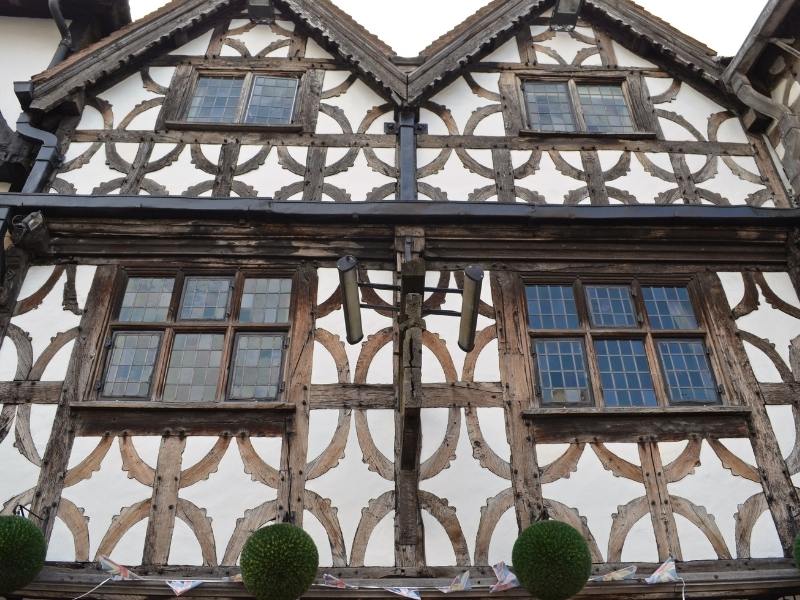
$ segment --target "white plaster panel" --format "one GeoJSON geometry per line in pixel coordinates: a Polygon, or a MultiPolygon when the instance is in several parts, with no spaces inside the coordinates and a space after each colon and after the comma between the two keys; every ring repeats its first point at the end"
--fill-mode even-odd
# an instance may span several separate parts
{"type": "MultiPolygon", "coordinates": [[[[578,52],[594,46],[575,39],[566,32],[556,32],[554,37],[549,40],[538,42],[537,45],[547,48],[560,56],[567,65],[573,64],[578,52]]],[[[537,49],[537,59],[544,64],[558,63],[556,60],[537,49]]],[[[590,60],[586,60],[583,64],[591,64],[590,60]]],[[[590,30],[589,36],[594,36],[590,30]]]]}
{"type": "Polygon", "coordinates": [[[626,67],[653,68],[657,68],[657,66],[643,58],[635,54],[615,41],[612,40],[612,47],[617,60],[617,66],[626,67]]]}
{"type": "Polygon", "coordinates": [[[784,458],[788,457],[795,445],[797,432],[795,427],[794,408],[790,405],[770,405],[766,407],[772,428],[784,458]]]}
{"type": "Polygon", "coordinates": [[[750,143],[740,121],[736,116],[728,119],[721,124],[717,133],[717,138],[719,142],[730,143],[750,143]]]}
{"type": "Polygon", "coordinates": [[[729,305],[732,308],[736,307],[743,298],[745,289],[742,274],[738,272],[720,272],[716,273],[719,278],[729,305]]]}
{"type": "Polygon", "coordinates": [[[9,381],[14,380],[17,366],[17,352],[14,344],[9,337],[5,337],[2,341],[2,345],[0,345],[0,381],[9,381]]]}
{"type": "MultiPolygon", "coordinates": [[[[630,162],[630,170],[623,176],[613,180],[607,180],[607,185],[628,192],[633,195],[639,204],[655,204],[658,194],[677,187],[675,183],[669,182],[654,176],[646,171],[639,160],[637,155],[632,155],[630,162]]],[[[599,151],[600,162],[604,169],[611,168],[616,161],[609,162],[620,154],[608,151],[599,151]]]]}
{"type": "MultiPolygon", "coordinates": [[[[251,186],[255,189],[259,197],[271,197],[283,187],[303,178],[284,168],[279,164],[277,151],[272,149],[261,167],[243,175],[236,177],[236,180],[251,186]]],[[[289,148],[290,154],[301,164],[305,164],[307,148],[289,148]]]]}
{"type": "MultiPolygon", "coordinates": [[[[377,188],[390,183],[396,183],[395,179],[386,176],[371,169],[367,163],[366,159],[363,152],[359,151],[353,166],[341,173],[325,178],[325,182],[344,189],[350,196],[352,201],[365,201],[369,193],[377,188]]],[[[331,157],[326,161],[330,164],[334,161],[331,157]]]]}
{"type": "Polygon", "coordinates": [[[482,72],[472,72],[471,74],[472,78],[478,85],[491,92],[499,93],[499,83],[500,73],[482,72]]]}
{"type": "MultiPolygon", "coordinates": [[[[466,125],[471,115],[476,109],[492,104],[492,102],[473,93],[463,78],[464,77],[460,77],[430,99],[436,103],[445,106],[451,113],[457,125],[459,132],[463,133],[466,125]]],[[[497,86],[495,83],[494,88],[486,88],[496,90],[497,86]]]]}
{"type": "Polygon", "coordinates": [[[316,41],[311,38],[308,38],[306,47],[305,56],[306,59],[333,59],[334,56],[321,47],[316,41]]]}
{"type": "Polygon", "coordinates": [[[751,540],[751,558],[774,558],[783,556],[783,551],[771,513],[766,510],[758,519],[753,529],[751,540]]]}
{"type": "MultiPolygon", "coordinates": [[[[101,113],[93,106],[86,104],[81,114],[81,119],[76,128],[78,130],[96,130],[104,128],[103,118],[101,113]]],[[[72,144],[73,147],[76,144],[72,144]]]]}
{"type": "MultiPolygon", "coordinates": [[[[374,107],[385,104],[386,100],[369,88],[360,78],[354,81],[345,94],[324,100],[322,102],[342,109],[354,132],[357,130],[369,111],[374,107]]],[[[341,126],[337,131],[341,132],[341,126]]]]}
{"type": "MultiPolygon", "coordinates": [[[[179,195],[183,193],[190,187],[205,181],[214,179],[214,175],[206,173],[195,167],[192,161],[190,146],[185,146],[175,161],[163,169],[148,174],[147,178],[165,187],[169,195],[179,195]]],[[[175,148],[172,144],[156,144],[153,153],[163,155],[175,148]]]]}
{"type": "MultiPolygon", "coordinates": [[[[543,153],[538,171],[530,176],[517,180],[517,185],[543,195],[547,204],[563,204],[567,194],[571,191],[585,186],[585,181],[574,179],[563,174],[558,170],[549,154],[543,153]]],[[[562,158],[581,170],[582,166],[579,152],[560,152],[562,158]]]]}
{"type": "MultiPolygon", "coordinates": [[[[420,482],[420,488],[448,501],[455,509],[471,555],[474,555],[476,538],[481,515],[481,509],[491,497],[509,487],[510,482],[495,475],[482,467],[473,457],[463,413],[459,435],[455,451],[456,457],[449,467],[433,478],[420,482]]],[[[442,439],[447,419],[448,409],[423,409],[423,460],[433,452],[442,439]],[[425,423],[435,416],[441,417],[435,435],[425,423]],[[435,438],[430,441],[425,439],[431,437],[435,438]],[[440,414],[432,413],[438,410],[440,414]]],[[[451,544],[447,536],[438,531],[436,536],[429,536],[426,523],[426,548],[430,548],[432,555],[426,555],[429,565],[454,564],[454,558],[451,544]]],[[[483,431],[490,429],[484,426],[483,431]]]]}
{"type": "Polygon", "coordinates": [[[27,81],[47,68],[61,38],[54,21],[50,19],[14,18],[4,16],[0,21],[0,53],[9,59],[5,60],[0,71],[0,111],[11,129],[16,130],[15,126],[22,109],[14,93],[13,82],[18,81],[27,81]]]}
{"type": "MultiPolygon", "coordinates": [[[[269,25],[263,24],[256,24],[253,28],[246,32],[229,37],[244,44],[251,56],[255,56],[267,48],[271,43],[289,39],[284,36],[279,35],[273,32],[269,25]]],[[[289,46],[284,47],[270,53],[269,56],[282,57],[288,56],[289,46]]],[[[225,46],[222,53],[224,55],[229,55],[227,52],[229,47],[225,46]]],[[[238,52],[234,50],[234,55],[238,55],[238,52]]]]}
{"type": "Polygon", "coordinates": [[[518,48],[516,44],[516,40],[512,38],[497,48],[492,52],[483,58],[480,62],[498,62],[519,63],[521,62],[518,48]]]}
{"type": "MultiPolygon", "coordinates": [[[[678,114],[691,123],[705,139],[707,136],[709,119],[712,115],[725,110],[724,108],[683,81],[676,99],[671,102],[659,105],[659,107],[678,114]]],[[[673,134],[664,131],[666,139],[673,139],[690,140],[697,139],[688,131],[682,128],[683,136],[679,138],[677,131],[673,134]]],[[[665,119],[661,119],[662,125],[665,119]]]]}
{"type": "MultiPolygon", "coordinates": [[[[743,478],[735,476],[725,468],[707,441],[703,441],[700,456],[700,463],[691,474],[679,481],[668,484],[669,493],[687,500],[706,509],[718,527],[731,554],[736,555],[735,517],[740,505],[753,495],[762,492],[761,485],[743,478]]],[[[676,515],[680,542],[684,560],[716,559],[717,556],[704,534],[693,525],[679,520],[676,515]]],[[[662,450],[670,444],[660,443],[659,448],[662,452],[662,462],[666,465],[669,461],[662,450]]],[[[752,451],[741,456],[743,460],[751,460],[752,451]]],[[[734,452],[738,448],[729,443],[725,445],[734,452]]],[[[748,440],[743,440],[744,444],[749,447],[748,440]]]]}
{"type": "Polygon", "coordinates": [[[177,565],[192,565],[199,566],[203,565],[203,561],[201,548],[197,538],[187,524],[179,518],[175,518],[172,540],[168,560],[168,564],[177,565]]]}
{"type": "MultiPolygon", "coordinates": [[[[158,95],[144,88],[140,72],[138,72],[131,75],[105,91],[96,95],[111,104],[114,118],[113,123],[116,128],[122,121],[137,105],[146,100],[159,97],[158,95]]],[[[152,129],[156,123],[153,117],[152,122],[146,129],[152,129]]]]}
{"type": "MultiPolygon", "coordinates": [[[[383,329],[392,326],[392,320],[370,309],[361,309],[364,340],[360,344],[351,345],[346,342],[346,334],[343,309],[339,308],[323,318],[316,319],[316,326],[338,336],[344,345],[348,360],[351,377],[354,375],[359,356],[364,345],[370,336],[383,329]]],[[[338,285],[338,269],[325,268],[318,270],[319,285],[318,298],[318,303],[324,302],[338,285]]],[[[368,374],[371,378],[377,377],[386,379],[387,375],[381,371],[387,368],[386,351],[391,358],[391,341],[374,359],[368,374]]],[[[334,375],[330,373],[331,363],[327,360],[319,365],[319,375],[316,361],[312,370],[312,379],[317,384],[316,377],[327,381],[334,375]]],[[[391,283],[392,272],[369,271],[370,280],[374,283],[391,283]]],[[[388,383],[392,383],[391,378],[393,372],[392,363],[388,362],[388,383]]],[[[326,350],[320,348],[318,351],[329,355],[326,350]]]]}
{"type": "MultiPolygon", "coordinates": [[[[102,183],[123,177],[123,174],[111,169],[107,166],[105,149],[104,147],[97,150],[86,164],[79,168],[66,172],[60,172],[57,177],[72,184],[78,194],[92,194],[93,190],[102,183]]],[[[90,143],[71,143],[67,155],[67,160],[73,158],[90,147],[90,143]]],[[[118,144],[118,149],[123,144],[118,144]]],[[[111,193],[118,193],[117,190],[111,193]]]]}
{"type": "MultiPolygon", "coordinates": [[[[305,487],[330,500],[338,510],[337,514],[341,527],[349,557],[355,532],[361,517],[361,512],[371,498],[376,498],[383,493],[393,489],[395,485],[368,469],[367,465],[362,461],[362,455],[357,438],[354,424],[352,420],[344,457],[336,467],[321,477],[308,481],[305,487]]],[[[370,541],[377,543],[377,547],[369,549],[367,556],[373,560],[373,564],[393,564],[393,522],[389,521],[389,535],[387,539],[381,523],[370,541]]],[[[324,413],[318,418],[315,410],[311,412],[311,422],[315,431],[325,439],[329,439],[336,421],[324,413]],[[321,418],[322,422],[315,423],[321,418]]],[[[387,437],[393,444],[394,434],[393,427],[389,429],[380,429],[371,426],[373,439],[378,442],[387,437]]],[[[393,452],[386,456],[393,457],[393,452]]]]}
{"type": "MultiPolygon", "coordinates": [[[[235,440],[231,442],[216,471],[208,478],[184,489],[180,490],[179,497],[190,501],[200,508],[205,509],[212,522],[218,558],[221,561],[228,543],[234,531],[237,519],[242,518],[246,510],[256,508],[266,501],[275,500],[278,491],[254,480],[246,472],[235,440]],[[223,493],[234,489],[236,493],[223,493]]],[[[188,437],[183,457],[182,470],[189,468],[201,459],[217,441],[217,437],[188,437]]],[[[280,439],[268,440],[252,438],[251,441],[259,456],[270,465],[278,465],[280,461],[280,439]],[[255,445],[266,441],[269,446],[265,449],[255,445]]],[[[188,546],[191,553],[185,558],[193,558],[202,562],[194,535],[188,530],[191,542],[188,546]]],[[[173,549],[182,541],[177,530],[173,537],[173,549]]],[[[171,554],[170,562],[174,564],[198,564],[174,559],[171,554]]]]}
{"type": "MultiPolygon", "coordinates": [[[[34,364],[43,351],[50,345],[52,339],[60,332],[66,332],[80,323],[80,317],[62,308],[63,291],[67,276],[65,272],[39,306],[35,309],[13,318],[11,322],[27,332],[31,339],[34,364]]],[[[43,269],[49,274],[50,267],[32,267],[29,271],[43,269]]],[[[38,280],[41,275],[34,273],[33,275],[38,280]]]]}
{"type": "Polygon", "coordinates": [[[175,72],[175,67],[149,67],[148,72],[151,79],[160,85],[168,88],[171,84],[173,76],[175,72]]]}
{"type": "MultiPolygon", "coordinates": [[[[577,509],[581,516],[586,518],[587,524],[597,543],[601,553],[605,559],[612,523],[612,516],[619,507],[634,499],[645,495],[644,485],[631,480],[615,476],[604,468],[590,446],[586,446],[578,463],[577,471],[568,477],[542,486],[545,498],[556,500],[569,507],[577,509]],[[587,494],[585,490],[603,490],[602,494],[587,494]]],[[[623,547],[623,560],[645,561],[658,560],[649,515],[645,515],[643,527],[641,520],[630,532],[623,547]],[[634,531],[641,526],[641,532],[634,531]]],[[[552,456],[545,445],[537,444],[537,456],[552,456]]],[[[636,452],[636,444],[626,444],[634,448],[629,452],[636,452]]]]}
{"type": "Polygon", "coordinates": [[[474,135],[487,136],[505,136],[505,127],[502,113],[497,112],[487,116],[478,123],[473,133],[474,135]]]}
{"type": "Polygon", "coordinates": [[[169,53],[173,55],[202,56],[205,55],[209,46],[213,32],[210,30],[197,36],[187,43],[169,53]]]}
{"type": "MultiPolygon", "coordinates": [[[[442,170],[435,174],[419,180],[446,191],[448,200],[466,201],[469,195],[477,189],[494,184],[494,181],[471,172],[462,163],[455,152],[453,152],[442,170]]],[[[417,153],[418,163],[420,167],[429,163],[439,154],[439,150],[433,149],[419,149],[417,153]]],[[[469,153],[477,160],[490,168],[492,167],[491,150],[473,150],[469,153]]]]}
{"type": "Polygon", "coordinates": [[[489,564],[495,564],[501,561],[505,562],[507,565],[511,564],[512,551],[514,543],[519,535],[519,530],[517,525],[515,512],[513,507],[505,512],[498,522],[491,539],[488,556],[488,560],[489,564]]]}
{"type": "MultiPolygon", "coordinates": [[[[698,184],[697,186],[722,195],[733,205],[743,205],[747,204],[746,200],[749,195],[765,189],[765,185],[758,185],[742,179],[735,175],[724,161],[718,158],[718,173],[711,179],[698,184]]],[[[749,171],[758,174],[758,168],[754,159],[747,157],[737,157],[736,162],[749,171]]],[[[705,156],[702,161],[705,162],[705,156]]]]}
{"type": "MultiPolygon", "coordinates": [[[[68,499],[84,510],[88,518],[90,557],[94,557],[101,541],[111,524],[112,518],[124,508],[151,497],[153,489],[131,478],[123,470],[119,446],[115,440],[102,462],[100,470],[92,474],[92,477],[64,490],[63,497],[68,499]]],[[[128,531],[122,538],[109,557],[122,564],[136,565],[141,563],[147,519],[144,519],[128,531]]],[[[160,437],[133,437],[133,442],[138,453],[151,467],[155,467],[155,460],[151,457],[158,452],[160,437]]],[[[96,445],[100,438],[87,438],[84,447],[96,445]]],[[[78,452],[82,452],[79,445],[78,452]]]]}

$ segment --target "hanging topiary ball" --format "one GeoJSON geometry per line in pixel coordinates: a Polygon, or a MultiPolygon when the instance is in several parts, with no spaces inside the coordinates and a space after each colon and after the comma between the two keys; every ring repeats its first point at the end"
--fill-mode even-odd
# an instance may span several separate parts
{"type": "Polygon", "coordinates": [[[793,549],[793,555],[795,564],[798,569],[800,569],[800,533],[795,539],[793,549]]]}
{"type": "Polygon", "coordinates": [[[581,591],[587,582],[591,573],[592,561],[588,545],[582,535],[575,529],[566,523],[550,520],[535,523],[522,532],[514,544],[512,555],[513,569],[522,586],[539,600],[566,600],[581,591]]]}
{"type": "Polygon", "coordinates": [[[40,529],[27,519],[19,516],[0,516],[0,595],[8,594],[24,587],[34,580],[44,564],[47,549],[44,537],[40,529]]]}
{"type": "Polygon", "coordinates": [[[319,560],[317,549],[311,537],[303,529],[287,523],[280,523],[265,527],[254,532],[245,543],[240,560],[243,581],[247,589],[259,600],[296,600],[310,587],[316,576],[319,560]]]}

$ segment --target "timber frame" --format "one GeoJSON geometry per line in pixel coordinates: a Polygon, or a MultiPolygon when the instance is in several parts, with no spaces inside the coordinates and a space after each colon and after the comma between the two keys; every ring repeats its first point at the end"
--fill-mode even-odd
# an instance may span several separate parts
{"type": "MultiPolygon", "coordinates": [[[[108,448],[118,441],[125,470],[145,487],[145,497],[119,511],[96,551],[108,555],[134,524],[148,520],[140,573],[180,578],[231,576],[248,532],[270,521],[302,522],[311,513],[328,535],[334,575],[370,584],[438,586],[471,567],[478,588],[457,598],[485,598],[491,539],[503,514],[512,510],[519,529],[549,516],[571,523],[589,540],[596,574],[621,567],[626,537],[642,518],[652,526],[657,559],[683,558],[677,514],[707,538],[718,560],[680,563],[688,593],[697,598],[790,598],[800,582],[788,559],[799,525],[800,498],[791,477],[800,472],[800,439],[785,459],[768,414],[768,406],[800,408],[800,337],[793,339],[787,365],[767,340],[739,329],[737,320],[756,312],[761,294],[774,309],[800,320],[800,310],[772,292],[768,275],[786,272],[800,294],[800,214],[760,131],[750,128],[738,142],[717,140],[721,124],[746,113],[745,98],[732,92],[724,63],[712,51],[626,0],[585,0],[583,18],[597,27],[595,65],[540,63],[529,25],[544,26],[555,0],[495,0],[413,58],[400,57],[328,0],[274,0],[275,7],[298,28],[282,37],[287,57],[221,53],[233,19],[242,16],[243,0],[176,0],[34,77],[20,97],[39,125],[56,123],[61,153],[73,142],[93,148],[67,162],[59,175],[86,163],[103,147],[112,170],[124,174],[81,196],[67,178],[51,177],[42,193],[0,195],[0,215],[10,220],[42,210],[48,236],[46,245],[7,244],[8,275],[0,299],[0,333],[9,333],[19,358],[14,381],[0,383],[0,439],[36,405],[54,405],[57,413],[35,486],[12,500],[31,507],[48,539],[58,517],[75,536],[76,563],[50,565],[25,592],[38,599],[85,593],[104,578],[91,566],[85,517],[63,493],[98,470],[108,448]],[[292,305],[283,354],[282,391],[275,402],[172,403],[101,398],[93,388],[102,376],[113,309],[125,273],[164,273],[165,269],[215,273],[245,270],[293,277],[292,305]],[[691,333],[710,339],[712,369],[725,390],[720,406],[635,409],[542,406],[526,316],[525,285],[532,280],[565,281],[578,275],[605,280],[690,281],[701,326],[691,333]],[[180,121],[197,72],[265,72],[300,77],[294,123],[290,127],[188,126],[180,121]],[[546,135],[530,132],[520,83],[528,79],[623,81],[637,133],[630,135],[546,135]],[[342,307],[341,289],[319,298],[321,273],[344,255],[357,256],[363,282],[371,269],[392,272],[391,300],[365,287],[362,300],[392,323],[369,336],[352,364],[340,339],[319,323],[342,307]],[[213,475],[229,448],[236,448],[250,478],[274,491],[274,498],[243,512],[225,548],[218,548],[206,510],[181,497],[181,490],[213,475]],[[641,495],[617,508],[603,552],[578,510],[549,498],[544,486],[569,477],[586,453],[607,471],[641,486],[641,495]],[[426,328],[424,316],[443,307],[448,282],[471,264],[491,273],[479,312],[488,322],[457,373],[445,339],[426,328]],[[504,483],[485,503],[471,553],[454,507],[422,486],[453,463],[464,423],[474,460],[504,483]],[[730,548],[707,509],[675,494],[669,485],[687,478],[709,448],[731,474],[759,486],[736,514],[735,548],[730,548]],[[351,548],[346,546],[333,503],[313,490],[313,482],[343,461],[352,421],[366,466],[389,487],[364,505],[351,548]],[[39,306],[63,277],[62,307],[79,318],[79,325],[53,339],[35,362],[25,332],[10,321],[39,306]],[[689,123],[692,142],[666,140],[658,120],[687,121],[661,105],[676,100],[683,80],[721,105],[708,119],[708,140],[689,123]],[[544,155],[576,183],[558,206],[514,183],[536,171],[544,155]],[[442,170],[452,154],[491,183],[459,199],[422,180],[442,170]],[[670,184],[653,205],[643,206],[629,192],[605,185],[628,172],[634,155],[649,174],[670,184]],[[96,95],[137,72],[151,97],[115,124],[110,105],[96,95]],[[286,169],[301,178],[265,198],[236,177],[257,170],[273,149],[286,169]],[[432,98],[462,75],[475,95],[494,104],[475,109],[460,133],[449,109],[432,98]],[[350,169],[361,151],[371,169],[392,180],[358,199],[324,180],[350,169]],[[174,197],[147,175],[173,164],[183,152],[209,177],[174,197]],[[698,185],[713,177],[721,162],[738,178],[764,187],[737,205],[698,185]],[[358,124],[326,100],[343,94],[361,78],[381,100],[358,124]],[[394,563],[384,567],[364,567],[372,531],[394,511],[394,563]],[[199,543],[203,567],[168,565],[177,520],[191,528],[199,543]],[[453,548],[455,566],[431,567],[426,556],[425,515],[437,519],[453,548]],[[751,537],[761,514],[772,519],[785,559],[752,559],[751,537]],[[318,457],[308,453],[312,414],[324,410],[339,414],[332,441],[318,457]],[[422,456],[422,410],[447,410],[444,440],[426,460],[422,456]],[[496,454],[481,433],[479,409],[501,412],[509,458],[496,454]],[[394,410],[392,451],[383,454],[369,429],[368,410],[394,410]],[[778,370],[781,382],[757,382],[745,345],[760,349],[778,370]],[[40,381],[50,359],[72,341],[75,347],[63,382],[40,381]],[[475,381],[479,353],[493,343],[497,348],[499,381],[475,381]],[[29,265],[55,265],[40,290],[16,302],[29,265]],[[315,383],[312,377],[315,345],[331,354],[337,383],[315,383]],[[392,383],[367,383],[368,369],[382,348],[391,349],[392,383]],[[217,438],[211,450],[195,465],[184,464],[187,440],[193,436],[217,438]],[[653,64],[645,67],[619,67],[610,34],[653,64]],[[258,455],[250,436],[279,439],[280,463],[273,467],[258,455]],[[137,456],[133,436],[160,437],[154,468],[137,456]],[[85,308],[77,305],[76,270],[97,265],[85,308]],[[97,448],[80,465],[68,466],[76,438],[99,437],[97,448]],[[718,273],[742,273],[743,297],[732,307],[718,273]],[[208,30],[212,35],[203,56],[168,53],[208,30]],[[481,61],[509,41],[520,50],[520,63],[481,61]],[[444,383],[422,382],[423,351],[440,363],[444,383]],[[481,119],[499,113],[506,136],[474,134],[481,119]],[[144,111],[162,106],[152,131],[126,129],[144,111]],[[104,129],[77,129],[84,106],[98,109],[104,129]],[[427,133],[423,109],[440,118],[451,135],[427,133]],[[730,438],[753,445],[750,463],[723,445],[730,438]],[[539,453],[545,444],[565,444],[564,454],[547,465],[539,453]],[[175,67],[170,86],[155,82],[148,67],[175,67]],[[315,133],[320,113],[336,121],[343,133],[315,133]],[[674,460],[663,459],[659,444],[679,441],[687,444],[674,460]],[[349,71],[344,82],[327,91],[322,84],[327,71],[349,71]],[[498,73],[497,93],[479,85],[472,73],[498,73]],[[648,93],[646,78],[677,80],[659,94],[648,93]],[[307,40],[314,40],[335,58],[307,58],[307,40]],[[624,459],[604,444],[628,443],[639,459],[624,459]],[[425,298],[425,274],[439,272],[439,290],[425,298]],[[418,150],[440,150],[433,162],[418,166],[418,150]],[[600,159],[603,151],[619,152],[617,163],[605,170],[600,159]],[[561,151],[578,154],[583,170],[559,160],[561,151]],[[203,156],[203,144],[221,146],[216,163],[203,156]],[[491,167],[474,160],[467,149],[491,154],[491,167]],[[138,145],[129,163],[114,144],[138,145]],[[396,165],[378,158],[376,150],[395,149],[396,165]],[[342,159],[326,164],[328,149],[345,149],[342,159]],[[706,162],[694,173],[686,160],[692,153],[706,162]],[[305,165],[290,156],[290,146],[306,150],[305,165]],[[737,166],[735,158],[752,159],[758,173],[737,166]],[[511,158],[521,150],[532,154],[520,167],[511,158]],[[380,118],[393,120],[375,133],[367,132],[380,118]],[[648,159],[662,153],[672,172],[648,159]],[[156,160],[158,144],[176,146],[156,160]],[[240,165],[242,147],[258,148],[240,165]]],[[[592,582],[579,597],[680,598],[680,586],[592,582]]],[[[162,585],[113,581],[102,591],[109,599],[167,595],[162,585]]],[[[207,596],[246,597],[240,583],[219,581],[201,588],[207,596]]],[[[385,591],[328,591],[314,587],[307,597],[385,597],[385,591]]],[[[17,431],[23,449],[34,444],[17,431]]],[[[658,565],[642,563],[642,574],[658,565]]]]}

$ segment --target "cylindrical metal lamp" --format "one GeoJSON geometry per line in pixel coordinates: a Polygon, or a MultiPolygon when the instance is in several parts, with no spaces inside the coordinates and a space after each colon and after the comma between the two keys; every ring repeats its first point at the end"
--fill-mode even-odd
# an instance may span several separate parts
{"type": "Polygon", "coordinates": [[[354,257],[348,254],[337,261],[344,314],[347,340],[350,345],[355,344],[363,339],[363,332],[360,308],[360,294],[358,284],[358,260],[354,257]]]}
{"type": "Polygon", "coordinates": [[[462,297],[462,304],[458,345],[464,352],[469,352],[474,348],[477,324],[478,310],[484,273],[480,267],[476,266],[468,266],[464,271],[464,281],[462,297]]]}

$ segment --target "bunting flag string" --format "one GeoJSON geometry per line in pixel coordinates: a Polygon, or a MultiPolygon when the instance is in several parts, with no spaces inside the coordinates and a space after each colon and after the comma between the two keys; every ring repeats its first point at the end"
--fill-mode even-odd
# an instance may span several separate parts
{"type": "Polygon", "coordinates": [[[454,592],[465,591],[471,590],[472,586],[470,578],[470,571],[466,571],[453,579],[449,586],[436,588],[441,592],[446,594],[454,592]]]}
{"type": "Polygon", "coordinates": [[[637,572],[637,566],[630,566],[625,568],[602,575],[590,577],[589,581],[598,582],[602,582],[621,581],[631,579],[634,577],[637,572]]]}
{"type": "Polygon", "coordinates": [[[502,561],[492,566],[492,567],[498,582],[490,587],[490,593],[493,593],[519,587],[520,584],[517,578],[502,561]]]}
{"type": "Polygon", "coordinates": [[[649,577],[645,578],[645,582],[649,584],[668,583],[676,583],[680,581],[682,584],[682,599],[685,600],[685,589],[686,585],[685,580],[678,575],[676,565],[674,558],[670,557],[652,573],[649,577]]]}

